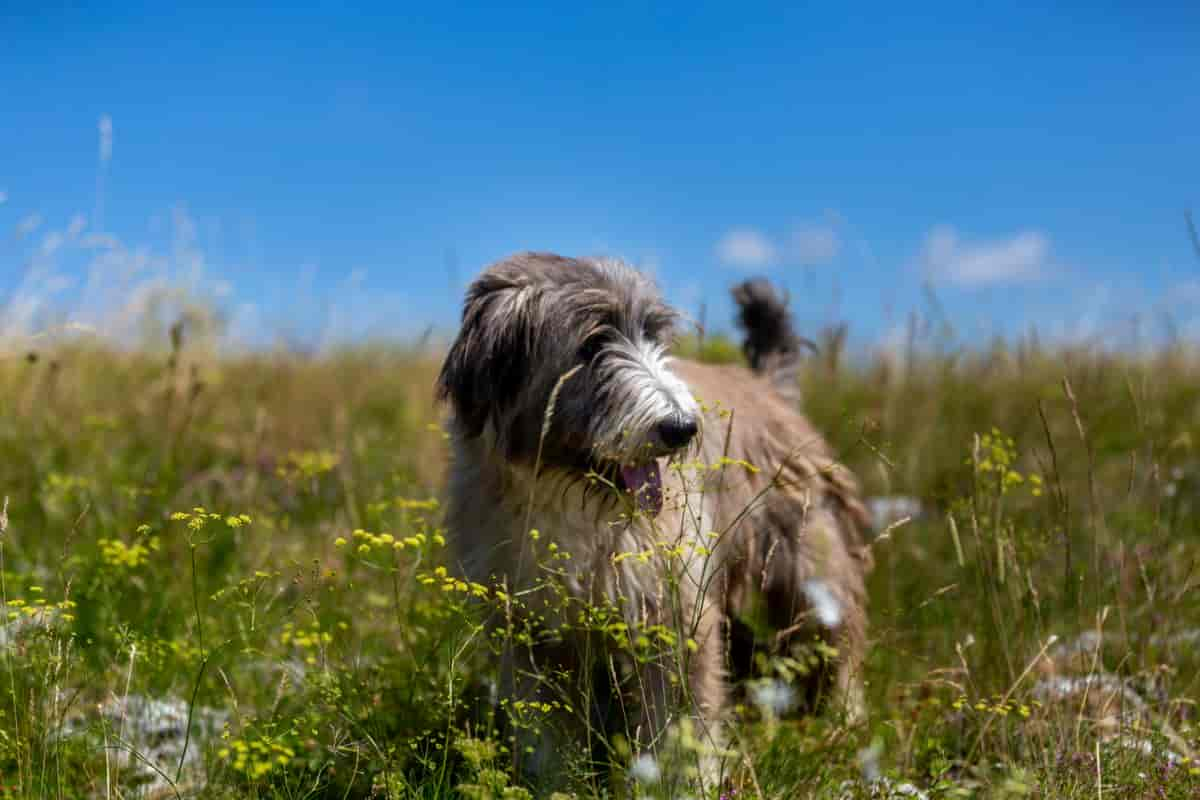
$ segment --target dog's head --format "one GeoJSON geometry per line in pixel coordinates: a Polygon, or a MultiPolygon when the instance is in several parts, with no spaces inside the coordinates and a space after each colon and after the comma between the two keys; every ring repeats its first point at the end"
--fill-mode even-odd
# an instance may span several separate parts
{"type": "Polygon", "coordinates": [[[451,402],[459,434],[471,438],[486,436],[508,461],[573,472],[582,477],[593,471],[638,496],[643,508],[654,510],[661,502],[660,459],[684,451],[698,434],[699,409],[686,385],[670,371],[667,350],[678,313],[663,303],[650,280],[621,262],[562,258],[547,254],[527,253],[511,257],[486,269],[468,289],[460,331],[447,356],[438,381],[439,396],[451,402]]]}

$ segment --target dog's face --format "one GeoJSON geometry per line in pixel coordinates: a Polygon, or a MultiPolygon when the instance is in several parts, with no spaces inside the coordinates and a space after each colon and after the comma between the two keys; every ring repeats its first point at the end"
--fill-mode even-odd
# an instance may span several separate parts
{"type": "Polygon", "coordinates": [[[577,473],[581,478],[593,471],[638,496],[643,508],[654,511],[661,502],[659,460],[686,449],[698,433],[700,412],[686,385],[670,371],[667,354],[677,313],[661,301],[653,285],[638,272],[621,263],[570,259],[544,254],[521,254],[489,267],[468,289],[460,331],[439,376],[439,395],[450,400],[460,434],[469,437],[487,436],[508,461],[577,473]]]}

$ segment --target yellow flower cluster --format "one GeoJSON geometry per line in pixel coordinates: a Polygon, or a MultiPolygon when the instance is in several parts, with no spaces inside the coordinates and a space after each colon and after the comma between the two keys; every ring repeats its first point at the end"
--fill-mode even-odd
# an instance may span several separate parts
{"type": "Polygon", "coordinates": [[[712,463],[706,463],[700,460],[684,461],[674,461],[667,466],[668,470],[682,474],[686,472],[700,473],[721,471],[728,467],[738,467],[750,474],[757,474],[760,469],[744,459],[737,459],[726,456],[722,456],[712,463]]]}
{"type": "Polygon", "coordinates": [[[62,494],[90,491],[95,488],[95,482],[90,478],[85,476],[52,472],[47,475],[45,482],[45,488],[50,491],[62,494]]]}
{"type": "MultiPolygon", "coordinates": [[[[355,551],[361,555],[366,555],[377,549],[403,550],[407,548],[418,549],[430,544],[440,547],[445,546],[446,540],[440,532],[435,532],[431,535],[420,533],[398,539],[388,532],[377,534],[361,529],[355,529],[352,534],[355,545],[355,551]]],[[[339,537],[334,541],[335,546],[340,548],[348,546],[349,542],[345,537],[339,537]]]]}
{"type": "Polygon", "coordinates": [[[284,646],[293,645],[306,653],[304,660],[308,665],[314,665],[318,662],[315,653],[321,646],[330,644],[334,638],[329,632],[321,630],[320,623],[314,620],[308,628],[298,627],[290,622],[284,624],[280,636],[280,641],[284,646]]]}
{"type": "Polygon", "coordinates": [[[151,552],[158,552],[160,545],[158,537],[150,537],[145,544],[139,542],[129,545],[118,539],[101,538],[97,541],[100,548],[101,557],[106,564],[125,569],[135,569],[148,561],[151,552]]]}
{"type": "MultiPolygon", "coordinates": [[[[657,541],[652,547],[637,551],[631,551],[616,553],[611,556],[612,564],[617,565],[626,560],[632,558],[641,564],[649,563],[654,556],[656,552],[666,559],[682,559],[686,553],[685,545],[680,542],[657,541]]],[[[709,547],[699,545],[694,548],[696,553],[702,556],[708,556],[713,552],[709,547]]],[[[712,532],[708,534],[708,538],[713,539],[719,538],[719,534],[712,532]]]]}
{"type": "Polygon", "coordinates": [[[21,618],[30,619],[40,618],[40,622],[46,622],[53,618],[46,616],[54,612],[61,612],[60,617],[64,622],[72,622],[76,618],[72,612],[76,605],[75,601],[65,600],[55,603],[50,603],[42,596],[44,589],[39,586],[31,586],[28,591],[33,597],[30,601],[18,598],[9,600],[7,605],[8,609],[6,615],[8,620],[13,621],[21,618]]]}
{"type": "MultiPolygon", "coordinates": [[[[561,549],[557,543],[550,541],[545,545],[544,550],[546,558],[553,561],[562,561],[571,560],[572,557],[570,553],[561,549]]],[[[530,530],[528,535],[531,541],[537,543],[542,539],[542,533],[536,528],[530,530]]],[[[538,546],[534,545],[535,549],[538,546]]]]}
{"type": "Polygon", "coordinates": [[[315,451],[294,451],[289,453],[285,463],[275,470],[279,476],[288,479],[295,479],[299,478],[310,479],[331,471],[340,463],[340,456],[330,451],[319,450],[315,451]]]}
{"type": "Polygon", "coordinates": [[[533,701],[517,700],[515,701],[502,701],[502,705],[506,705],[514,712],[519,715],[527,717],[533,713],[549,714],[554,711],[559,710],[564,710],[570,713],[570,706],[557,700],[548,701],[533,701]]]}
{"type": "Polygon", "coordinates": [[[217,754],[222,760],[231,761],[233,769],[252,779],[259,779],[278,769],[286,767],[295,756],[295,751],[289,746],[277,741],[259,738],[250,740],[238,738],[230,741],[228,746],[219,750],[217,754]]]}
{"type": "Polygon", "coordinates": [[[652,625],[642,628],[642,632],[637,635],[635,641],[636,646],[641,650],[645,650],[651,647],[652,643],[655,641],[668,647],[674,647],[677,642],[677,637],[675,633],[663,625],[652,625]]]}
{"type": "Polygon", "coordinates": [[[409,511],[436,511],[440,506],[439,501],[435,498],[429,498],[424,500],[420,500],[405,498],[398,498],[393,502],[397,509],[409,511]]]}
{"type": "Polygon", "coordinates": [[[1013,467],[1017,457],[1017,451],[1014,439],[1001,433],[997,428],[993,428],[990,433],[980,435],[974,456],[967,463],[972,464],[979,474],[993,475],[998,479],[1002,493],[1027,483],[1033,496],[1038,498],[1043,492],[1043,482],[1041,476],[1035,473],[1024,475],[1013,467]]]}
{"type": "MultiPolygon", "coordinates": [[[[432,573],[420,573],[417,577],[419,582],[427,586],[438,585],[443,592],[456,592],[482,598],[488,597],[489,588],[476,582],[469,582],[449,575],[445,566],[437,566],[432,573]]],[[[496,596],[502,600],[508,598],[497,591],[496,596]]]]}
{"type": "Polygon", "coordinates": [[[724,407],[720,400],[714,400],[711,404],[698,398],[695,398],[703,414],[707,414],[715,412],[720,419],[726,419],[732,415],[732,411],[724,407]]]}
{"type": "Polygon", "coordinates": [[[1042,702],[1034,700],[1027,704],[1004,699],[997,696],[990,699],[981,699],[971,703],[967,697],[964,695],[957,698],[951,705],[954,710],[959,711],[969,708],[977,712],[991,714],[1004,717],[1014,713],[1024,719],[1029,719],[1034,709],[1042,709],[1042,702]]]}
{"type": "Polygon", "coordinates": [[[175,512],[170,515],[171,521],[183,521],[187,523],[188,529],[194,532],[200,531],[210,522],[223,522],[227,527],[235,529],[252,523],[252,518],[246,514],[231,515],[227,516],[207,510],[203,507],[198,506],[189,511],[175,512]]]}
{"type": "Polygon", "coordinates": [[[617,565],[626,560],[632,558],[642,565],[648,563],[655,553],[653,549],[648,548],[640,551],[631,551],[616,553],[611,556],[612,565],[617,565]]]}

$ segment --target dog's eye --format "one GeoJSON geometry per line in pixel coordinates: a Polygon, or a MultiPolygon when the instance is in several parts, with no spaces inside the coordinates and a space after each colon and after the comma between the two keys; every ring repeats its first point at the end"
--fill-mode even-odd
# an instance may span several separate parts
{"type": "Polygon", "coordinates": [[[604,345],[603,337],[597,336],[592,336],[586,340],[579,350],[578,355],[580,361],[584,363],[591,363],[599,354],[604,345]]]}
{"type": "Polygon", "coordinates": [[[642,328],[642,336],[647,340],[657,342],[671,338],[673,326],[671,318],[664,315],[651,314],[643,321],[642,328]]]}

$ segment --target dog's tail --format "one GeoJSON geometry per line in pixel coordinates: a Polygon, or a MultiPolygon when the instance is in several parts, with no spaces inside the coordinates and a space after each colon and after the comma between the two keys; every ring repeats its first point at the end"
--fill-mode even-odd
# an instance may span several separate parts
{"type": "Polygon", "coordinates": [[[755,278],[735,286],[731,291],[739,310],[737,322],[744,334],[743,351],[752,369],[770,379],[783,397],[798,403],[800,399],[799,370],[803,349],[816,350],[815,345],[795,332],[787,297],[781,297],[766,278],[755,278]]]}

